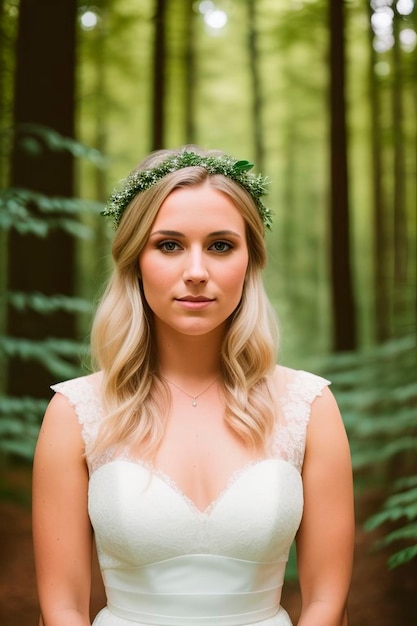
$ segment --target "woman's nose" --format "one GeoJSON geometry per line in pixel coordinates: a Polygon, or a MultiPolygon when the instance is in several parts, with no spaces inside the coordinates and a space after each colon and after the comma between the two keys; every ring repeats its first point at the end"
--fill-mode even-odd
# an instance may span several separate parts
{"type": "Polygon", "coordinates": [[[201,250],[192,250],[187,254],[186,261],[184,268],[183,276],[184,282],[193,282],[197,283],[206,282],[208,279],[208,272],[203,253],[201,250]]]}

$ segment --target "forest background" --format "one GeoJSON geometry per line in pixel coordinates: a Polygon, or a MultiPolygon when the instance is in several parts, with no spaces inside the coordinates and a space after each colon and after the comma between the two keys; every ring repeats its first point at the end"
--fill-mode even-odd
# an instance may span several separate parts
{"type": "MultiPolygon", "coordinates": [[[[250,159],[270,181],[266,202],[274,213],[273,230],[267,233],[269,264],[265,274],[267,290],[280,319],[282,334],[280,361],[286,365],[310,369],[331,379],[351,441],[357,499],[358,536],[367,535],[366,546],[378,545],[385,555],[377,584],[385,590],[394,566],[407,573],[406,600],[413,604],[417,587],[417,349],[416,345],[417,111],[417,9],[413,0],[215,0],[98,0],[92,5],[75,1],[0,0],[0,289],[0,460],[3,521],[28,510],[30,469],[36,436],[52,383],[88,371],[88,336],[92,313],[111,265],[109,255],[112,229],[98,213],[115,185],[152,149],[192,143],[225,150],[240,159],[250,159]]],[[[17,584],[4,588],[5,624],[19,624],[13,599],[17,584]]],[[[8,545],[11,566],[2,575],[10,584],[13,560],[20,553],[17,543],[8,545]]],[[[356,557],[359,569],[370,555],[359,550],[356,557]]]]}

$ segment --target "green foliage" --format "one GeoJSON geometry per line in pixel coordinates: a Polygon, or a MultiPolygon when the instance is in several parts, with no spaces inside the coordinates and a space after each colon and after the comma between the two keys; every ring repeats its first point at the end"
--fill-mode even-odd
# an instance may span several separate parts
{"type": "Polygon", "coordinates": [[[23,360],[30,360],[35,361],[44,366],[45,369],[61,379],[75,377],[79,372],[79,366],[74,366],[74,361],[78,361],[82,360],[82,345],[78,342],[72,341],[67,339],[49,338],[45,340],[37,341],[22,338],[0,337],[0,356],[11,357],[19,357],[23,360]]]}
{"type": "MultiPolygon", "coordinates": [[[[98,214],[103,208],[100,203],[77,198],[52,197],[32,190],[19,188],[7,188],[0,191],[0,231],[6,233],[12,229],[23,235],[30,233],[38,237],[47,238],[52,229],[60,229],[79,239],[91,239],[94,234],[93,228],[86,223],[85,216],[98,214]]],[[[51,337],[39,340],[0,335],[0,362],[6,369],[8,359],[17,357],[23,361],[31,361],[40,365],[58,381],[76,376],[81,373],[81,364],[87,360],[87,348],[81,342],[63,338],[51,337]]],[[[0,398],[0,455],[13,455],[29,461],[32,457],[41,419],[48,401],[27,397],[9,397],[3,394],[0,398]]],[[[47,316],[60,311],[78,316],[92,313],[92,304],[81,298],[59,294],[49,295],[42,293],[5,292],[0,301],[0,306],[4,312],[7,306],[18,311],[47,316]]],[[[25,147],[36,157],[42,150],[66,151],[78,158],[84,158],[101,167],[105,162],[99,153],[69,138],[63,137],[53,130],[41,126],[25,125],[18,131],[25,131],[25,137],[19,140],[25,142],[25,147]]]]}
{"type": "Polygon", "coordinates": [[[36,312],[46,315],[60,310],[72,313],[91,313],[92,309],[92,304],[84,299],[65,296],[60,294],[48,296],[38,292],[29,293],[15,292],[6,294],[6,298],[9,304],[17,310],[31,309],[36,312]]]}
{"type": "Polygon", "coordinates": [[[55,152],[67,152],[77,159],[82,158],[87,160],[99,167],[104,167],[106,164],[106,160],[103,156],[97,149],[89,147],[71,138],[63,136],[53,129],[48,127],[37,124],[31,124],[22,124],[18,127],[18,131],[23,135],[20,142],[26,150],[36,157],[45,149],[55,152]]]}
{"type": "Polygon", "coordinates": [[[101,203],[71,198],[52,197],[25,189],[9,188],[0,192],[0,229],[5,230],[13,228],[22,235],[30,233],[40,237],[46,237],[51,229],[61,229],[75,237],[87,239],[91,237],[93,233],[92,228],[74,218],[79,214],[92,213],[99,213],[102,209],[101,203]]]}
{"type": "Polygon", "coordinates": [[[47,400],[39,400],[28,397],[1,397],[0,402],[0,452],[14,455],[29,461],[33,458],[34,447],[39,429],[39,424],[47,404],[47,400]]]}
{"type": "Polygon", "coordinates": [[[397,551],[389,558],[388,563],[389,567],[393,568],[409,561],[417,556],[417,473],[404,479],[397,481],[394,486],[398,489],[405,489],[390,496],[385,501],[380,511],[379,511],[366,521],[365,528],[369,531],[387,524],[390,529],[394,523],[400,522],[400,526],[393,530],[388,531],[386,535],[376,544],[381,547],[401,542],[402,544],[407,543],[412,543],[397,551]],[[405,519],[407,523],[403,523],[405,519]]]}
{"type": "Polygon", "coordinates": [[[351,444],[352,458],[357,483],[361,482],[366,489],[370,483],[381,482],[388,496],[382,506],[365,524],[366,530],[384,529],[384,537],[376,544],[381,547],[397,545],[397,549],[389,559],[389,567],[396,567],[417,557],[417,475],[416,471],[417,447],[417,351],[414,337],[405,337],[385,344],[363,354],[349,354],[332,357],[325,368],[334,383],[351,444]]]}

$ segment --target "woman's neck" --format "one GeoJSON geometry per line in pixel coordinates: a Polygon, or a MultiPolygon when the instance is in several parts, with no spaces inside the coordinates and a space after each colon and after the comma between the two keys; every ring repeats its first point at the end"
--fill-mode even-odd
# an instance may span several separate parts
{"type": "Polygon", "coordinates": [[[202,380],[220,375],[220,354],[224,331],[220,331],[201,336],[194,336],[160,330],[157,334],[158,360],[160,374],[168,378],[195,380],[202,380]]]}

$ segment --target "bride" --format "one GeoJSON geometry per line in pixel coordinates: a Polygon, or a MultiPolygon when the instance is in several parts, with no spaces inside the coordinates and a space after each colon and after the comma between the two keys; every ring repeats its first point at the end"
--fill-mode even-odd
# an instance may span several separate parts
{"type": "Polygon", "coordinates": [[[339,410],[324,378],[276,365],[277,343],[276,323],[263,287],[261,274],[266,258],[264,232],[272,217],[261,200],[266,180],[250,173],[251,163],[188,145],[176,151],[160,151],[149,156],[114,193],[104,213],[113,219],[116,230],[113,246],[114,271],[95,317],[92,333],[92,353],[97,370],[93,374],[57,384],[42,425],[35,454],[33,486],[33,528],[41,622],[45,626],[89,626],[92,546],[95,541],[108,603],[94,619],[94,626],[161,625],[290,626],[292,622],[280,602],[288,551],[295,537],[302,606],[298,626],[347,626],[346,601],[351,577],[354,527],[351,465],[348,444],[339,410]]]}

